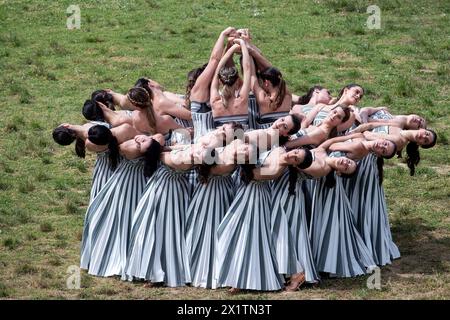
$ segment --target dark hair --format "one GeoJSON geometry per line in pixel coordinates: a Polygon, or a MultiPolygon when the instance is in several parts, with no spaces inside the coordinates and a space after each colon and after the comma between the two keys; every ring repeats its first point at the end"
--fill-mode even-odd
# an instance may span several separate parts
{"type": "Polygon", "coordinates": [[[105,121],[103,112],[102,110],[95,101],[91,100],[86,100],[83,106],[82,111],[83,116],[88,120],[93,121],[105,121]]]}
{"type": "MultiPolygon", "coordinates": [[[[339,107],[343,109],[344,113],[344,116],[342,120],[341,119],[341,123],[345,123],[350,117],[351,115],[351,111],[349,107],[342,105],[339,104],[331,109],[330,111],[339,107]]],[[[335,127],[333,127],[327,139],[330,139],[336,137],[337,137],[338,130],[337,132],[337,126],[335,127]]]]}
{"type": "Polygon", "coordinates": [[[298,98],[298,104],[300,104],[305,105],[309,103],[315,90],[321,90],[325,88],[319,85],[314,85],[316,86],[311,87],[306,94],[298,98]]]}
{"type": "Polygon", "coordinates": [[[75,150],[76,153],[79,157],[84,158],[85,156],[85,143],[83,139],[77,136],[74,130],[64,127],[60,126],[56,128],[55,128],[52,134],[54,141],[61,145],[65,145],[63,146],[69,145],[75,141],[76,139],[75,150]]]}
{"type": "MultiPolygon", "coordinates": [[[[274,102],[273,101],[274,108],[271,109],[275,110],[278,109],[281,105],[283,101],[287,91],[286,87],[286,83],[282,76],[282,73],[276,68],[272,66],[271,66],[259,73],[259,78],[263,80],[267,80],[270,81],[273,86],[279,88],[277,95],[274,102]]],[[[270,106],[271,108],[272,106],[272,102],[270,106]]]]}
{"type": "Polygon", "coordinates": [[[159,142],[154,139],[150,139],[152,140],[149,147],[148,148],[145,152],[144,155],[144,176],[148,178],[150,178],[158,168],[158,163],[160,155],[162,148],[159,142]]]}
{"type": "Polygon", "coordinates": [[[394,157],[397,153],[398,148],[395,142],[391,140],[387,139],[389,141],[394,145],[394,149],[392,153],[390,155],[384,156],[382,157],[385,159],[390,159],[394,157]]]}
{"type": "MultiPolygon", "coordinates": [[[[345,86],[341,89],[339,94],[337,98],[338,101],[342,96],[345,90],[345,89],[349,89],[353,87],[361,87],[362,91],[363,89],[363,95],[364,93],[364,88],[358,84],[354,83],[350,83],[352,84],[349,84],[345,86]]],[[[362,96],[361,97],[362,99],[362,96]]]]}
{"type": "MultiPolygon", "coordinates": [[[[409,142],[406,148],[406,161],[407,165],[410,170],[410,174],[412,177],[415,173],[415,167],[419,164],[420,160],[419,145],[415,142],[409,142]]],[[[427,130],[433,133],[434,137],[432,141],[427,145],[422,145],[421,147],[425,149],[431,148],[431,147],[435,146],[437,139],[437,135],[435,131],[428,129],[427,130]]]]}
{"type": "Polygon", "coordinates": [[[106,105],[109,109],[114,110],[115,110],[114,102],[112,94],[109,93],[105,90],[95,90],[91,95],[91,100],[96,102],[100,102],[106,105]]]}
{"type": "MultiPolygon", "coordinates": [[[[292,117],[291,118],[293,122],[293,127],[288,133],[288,135],[291,135],[299,131],[301,127],[301,121],[299,117],[297,115],[293,114],[291,114],[287,115],[292,117]]],[[[279,137],[279,142],[280,146],[284,145],[289,139],[289,137],[287,136],[283,136],[279,137]]]]}
{"type": "MultiPolygon", "coordinates": [[[[216,164],[215,160],[212,164],[203,163],[197,167],[198,173],[198,179],[199,183],[204,184],[206,184],[208,180],[210,173],[211,170],[216,164]]],[[[215,148],[211,148],[207,150],[207,151],[213,159],[216,157],[216,153],[215,148]]]]}
{"type": "Polygon", "coordinates": [[[331,172],[326,175],[325,182],[325,186],[329,188],[334,188],[336,184],[335,172],[333,169],[331,172]]]}
{"type": "Polygon", "coordinates": [[[407,165],[410,170],[410,175],[414,177],[415,171],[415,167],[419,164],[420,160],[420,158],[419,147],[417,143],[413,142],[409,142],[406,148],[406,152],[407,156],[406,157],[406,161],[407,165]]]}
{"type": "Polygon", "coordinates": [[[185,104],[187,108],[190,108],[190,97],[191,91],[195,84],[198,78],[203,72],[207,66],[208,65],[207,63],[202,66],[194,69],[188,72],[187,76],[187,80],[185,98],[185,104]]]}
{"type": "Polygon", "coordinates": [[[380,157],[377,157],[377,167],[378,171],[379,185],[381,186],[383,182],[384,176],[384,168],[383,170],[384,162],[384,158],[380,157]]]}
{"type": "Polygon", "coordinates": [[[256,168],[255,164],[243,164],[241,165],[240,166],[241,170],[240,174],[241,176],[241,180],[246,184],[250,183],[254,178],[253,168],[254,169],[256,168]]]}
{"type": "MultiPolygon", "coordinates": [[[[288,191],[289,195],[294,195],[295,193],[295,189],[297,178],[297,170],[294,166],[290,166],[288,167],[289,173],[289,184],[288,191]]],[[[305,151],[305,156],[303,161],[302,162],[302,163],[297,166],[300,169],[306,169],[310,167],[313,161],[313,159],[312,154],[310,150],[305,148],[301,148],[305,151]]]]}
{"type": "Polygon", "coordinates": [[[437,133],[434,131],[430,129],[426,129],[424,130],[430,131],[433,135],[434,137],[432,141],[427,145],[422,145],[421,147],[424,149],[426,149],[434,147],[437,141],[437,133]]]}
{"type": "Polygon", "coordinates": [[[134,87],[141,88],[145,89],[149,95],[152,100],[153,97],[153,93],[149,86],[150,82],[150,80],[146,78],[139,78],[136,82],[134,86],[134,87]]]}
{"type": "Polygon", "coordinates": [[[57,127],[53,131],[52,135],[55,142],[59,144],[64,146],[69,145],[77,138],[75,131],[71,129],[61,126],[57,127]]]}
{"type": "Polygon", "coordinates": [[[97,145],[108,145],[109,153],[109,158],[111,167],[113,170],[117,167],[119,156],[119,150],[117,138],[112,134],[111,130],[106,127],[102,125],[93,125],[88,131],[88,140],[97,145]]]}

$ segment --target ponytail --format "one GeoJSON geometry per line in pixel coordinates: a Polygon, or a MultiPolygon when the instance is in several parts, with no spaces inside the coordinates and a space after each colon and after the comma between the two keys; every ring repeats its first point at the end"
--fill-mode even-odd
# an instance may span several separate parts
{"type": "Polygon", "coordinates": [[[378,171],[379,185],[381,186],[383,182],[384,176],[384,168],[383,170],[384,162],[384,158],[382,157],[377,157],[377,167],[378,171]]]}
{"type": "Polygon", "coordinates": [[[85,158],[85,141],[82,139],[78,137],[76,139],[75,147],[75,151],[79,158],[85,158]]]}
{"type": "Polygon", "coordinates": [[[289,196],[291,196],[295,194],[296,184],[298,176],[297,171],[297,170],[294,166],[290,166],[288,167],[289,173],[289,183],[288,192],[289,196]]]}
{"type": "Polygon", "coordinates": [[[419,164],[420,160],[420,158],[419,147],[417,143],[413,142],[409,142],[406,148],[406,154],[407,152],[406,161],[407,165],[410,170],[410,176],[414,176],[415,172],[415,167],[419,164]]]}
{"type": "Polygon", "coordinates": [[[117,166],[119,157],[119,146],[117,138],[115,136],[111,136],[110,141],[108,145],[109,153],[109,158],[112,170],[115,170],[117,166]]]}
{"type": "Polygon", "coordinates": [[[144,175],[146,178],[150,178],[154,173],[157,170],[158,164],[159,159],[162,148],[158,141],[152,139],[150,145],[144,154],[144,175]]]}

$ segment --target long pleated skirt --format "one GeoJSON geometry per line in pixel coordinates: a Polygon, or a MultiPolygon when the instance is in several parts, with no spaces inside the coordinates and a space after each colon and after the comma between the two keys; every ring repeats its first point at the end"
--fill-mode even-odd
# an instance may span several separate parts
{"type": "Polygon", "coordinates": [[[193,197],[188,208],[186,228],[186,240],[190,261],[190,266],[193,286],[213,289],[217,288],[218,260],[217,252],[218,242],[217,230],[231,203],[234,197],[234,188],[232,176],[211,176],[206,184],[199,184],[194,192],[193,197]]]}
{"type": "Polygon", "coordinates": [[[368,249],[356,228],[350,203],[347,197],[340,177],[336,177],[336,184],[334,188],[329,188],[325,186],[325,176],[315,183],[315,188],[313,198],[311,227],[310,231],[311,243],[315,262],[318,271],[330,273],[331,275],[339,277],[351,277],[365,274],[368,269],[374,268],[375,264],[368,249]]]}
{"type": "Polygon", "coordinates": [[[357,229],[362,237],[376,264],[381,266],[392,263],[392,259],[396,259],[400,257],[400,253],[392,238],[389,222],[387,207],[383,186],[379,184],[378,173],[378,169],[376,163],[376,156],[370,154],[361,161],[359,169],[356,175],[349,179],[344,179],[344,186],[352,207],[357,229]]]}
{"type": "Polygon", "coordinates": [[[133,214],[146,184],[146,180],[143,173],[144,164],[142,159],[137,159],[133,160],[123,160],[118,167],[113,175],[88,207],[85,219],[81,251],[81,268],[87,269],[89,274],[100,276],[124,275],[124,267],[125,267],[133,214]]]}
{"type": "MultiPolygon", "coordinates": [[[[89,203],[91,203],[95,197],[100,191],[114,173],[114,171],[111,167],[109,157],[109,151],[97,153],[97,157],[94,166],[92,182],[90,195],[90,199],[89,203]]],[[[120,157],[118,164],[124,158],[120,157]]]]}
{"type": "Polygon", "coordinates": [[[253,181],[246,185],[242,184],[218,229],[218,237],[219,283],[221,285],[235,288],[265,291],[274,291],[282,288],[284,281],[278,270],[275,248],[270,226],[271,206],[271,190],[269,181],[253,181]]]}
{"type": "Polygon", "coordinates": [[[188,182],[184,172],[176,172],[163,164],[152,177],[139,203],[134,217],[130,240],[129,255],[127,260],[126,273],[128,278],[137,278],[156,283],[164,282],[169,287],[183,286],[191,282],[188,254],[185,241],[185,217],[189,201],[188,188],[188,182]]]}
{"type": "Polygon", "coordinates": [[[274,239],[276,245],[277,259],[280,273],[291,275],[300,272],[304,272],[306,281],[312,283],[318,282],[319,278],[316,269],[309,239],[309,234],[306,217],[306,206],[303,186],[304,177],[299,177],[296,182],[295,191],[294,195],[289,195],[289,175],[287,170],[281,177],[274,182],[272,201],[273,205],[271,226],[274,239]]]}

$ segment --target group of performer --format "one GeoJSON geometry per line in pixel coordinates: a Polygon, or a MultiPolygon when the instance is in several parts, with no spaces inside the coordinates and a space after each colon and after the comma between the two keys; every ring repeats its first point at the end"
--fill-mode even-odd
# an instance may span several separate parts
{"type": "Polygon", "coordinates": [[[81,267],[97,277],[119,276],[124,280],[145,280],[146,284],[174,287],[187,285],[213,289],[227,286],[232,294],[243,290],[274,291],[284,289],[295,292],[303,283],[318,283],[322,277],[353,277],[366,274],[376,267],[388,264],[401,256],[391,234],[383,185],[383,159],[391,158],[406,148],[406,161],[412,176],[419,161],[419,147],[428,148],[435,146],[437,134],[428,128],[425,119],[417,115],[393,115],[385,108],[358,108],[365,90],[358,84],[347,84],[334,99],[325,87],[314,86],[302,97],[290,92],[280,71],[272,65],[252,41],[248,30],[229,27],[222,32],[214,45],[208,63],[189,72],[186,91],[183,95],[167,92],[158,82],[142,77],[125,95],[109,90],[96,90],[84,104],[82,113],[89,122],[82,125],[62,124],[53,131],[53,140],[62,145],[75,144],[76,155],[84,158],[86,150],[96,153],[90,200],[84,222],[81,250],[81,267]],[[233,59],[239,57],[239,69],[233,59]]]}

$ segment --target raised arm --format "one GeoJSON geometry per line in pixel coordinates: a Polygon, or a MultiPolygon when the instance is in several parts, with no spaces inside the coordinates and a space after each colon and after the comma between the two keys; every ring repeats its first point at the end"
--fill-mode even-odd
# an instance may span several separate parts
{"type": "Polygon", "coordinates": [[[350,128],[351,128],[355,121],[355,114],[352,110],[350,113],[350,117],[349,118],[346,122],[342,123],[337,126],[337,130],[338,132],[342,132],[350,128]]]}
{"type": "Polygon", "coordinates": [[[251,64],[252,64],[247,46],[244,40],[240,39],[236,39],[235,41],[240,45],[242,53],[243,61],[243,83],[242,87],[240,91],[239,100],[240,103],[243,103],[247,104],[248,102],[248,98],[251,86],[251,68],[252,68],[251,64]]]}
{"type": "Polygon", "coordinates": [[[391,126],[402,127],[395,122],[393,123],[388,120],[384,120],[386,121],[380,121],[365,123],[360,125],[351,131],[351,133],[355,133],[368,131],[372,130],[377,127],[384,126],[391,126]]]}
{"type": "Polygon", "coordinates": [[[219,88],[219,75],[218,75],[220,70],[233,55],[239,47],[238,43],[234,45],[228,49],[224,56],[221,59],[215,71],[211,85],[210,92],[210,102],[212,106],[215,101],[216,101],[220,99],[219,88]]]}
{"type": "MultiPolygon", "coordinates": [[[[106,122],[108,122],[112,127],[116,127],[121,125],[122,124],[127,123],[131,125],[133,124],[132,118],[131,117],[122,115],[118,112],[112,110],[107,107],[102,103],[101,102],[97,102],[97,104],[101,109],[106,122]]],[[[124,112],[126,111],[121,111],[124,112]]]]}
{"type": "Polygon", "coordinates": [[[387,107],[363,107],[365,108],[361,108],[359,112],[359,115],[361,119],[361,123],[367,123],[368,121],[369,116],[377,112],[378,111],[385,110],[383,111],[389,112],[387,107]]]}
{"type": "Polygon", "coordinates": [[[323,104],[319,104],[315,106],[314,106],[307,115],[302,121],[301,126],[302,129],[309,127],[314,120],[314,119],[319,112],[324,106],[323,104]]]}
{"type": "Polygon", "coordinates": [[[208,93],[207,91],[214,75],[214,74],[223,54],[224,48],[224,40],[236,31],[234,27],[229,27],[222,31],[213,48],[206,68],[197,79],[191,91],[191,98],[194,100],[204,101],[208,99],[208,93]]]}
{"type": "Polygon", "coordinates": [[[253,44],[249,44],[248,48],[249,50],[250,55],[254,58],[257,70],[263,70],[268,68],[272,66],[272,65],[268,59],[264,57],[259,49],[253,44]]]}
{"type": "Polygon", "coordinates": [[[317,147],[327,151],[332,144],[346,141],[351,139],[362,138],[364,137],[363,134],[359,133],[356,133],[345,136],[341,136],[330,139],[327,140],[317,147]]]}
{"type": "Polygon", "coordinates": [[[136,108],[129,100],[126,95],[121,94],[113,91],[114,90],[107,89],[106,91],[112,95],[114,104],[119,106],[121,109],[128,110],[136,110],[136,108]]]}
{"type": "Polygon", "coordinates": [[[316,135],[310,135],[306,134],[295,139],[287,142],[285,145],[288,149],[293,149],[301,146],[308,145],[316,145],[322,142],[318,140],[318,136],[316,135]]]}

